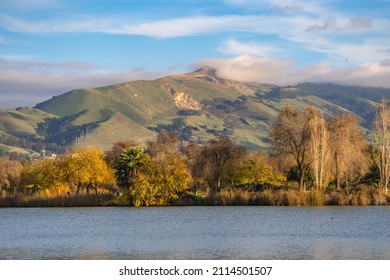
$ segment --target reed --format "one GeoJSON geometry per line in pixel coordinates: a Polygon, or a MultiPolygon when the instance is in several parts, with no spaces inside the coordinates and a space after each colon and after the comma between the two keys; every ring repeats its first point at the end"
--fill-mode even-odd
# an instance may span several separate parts
{"type": "Polygon", "coordinates": [[[2,198],[0,200],[0,207],[89,207],[104,206],[108,205],[112,199],[112,195],[103,194],[98,196],[94,195],[65,196],[58,196],[36,195],[18,195],[2,198]]]}
{"type": "MultiPolygon", "coordinates": [[[[369,186],[360,186],[355,189],[335,191],[337,190],[319,191],[321,190],[300,191],[296,189],[280,188],[264,188],[260,190],[249,190],[231,187],[227,187],[216,193],[202,194],[189,194],[189,193],[172,203],[172,205],[189,206],[242,206],[246,205],[271,206],[322,206],[327,205],[350,206],[381,205],[390,205],[390,196],[386,194],[380,189],[369,186]]],[[[103,206],[129,206],[128,200],[124,197],[114,196],[108,193],[104,193],[97,196],[95,194],[71,195],[65,195],[66,189],[59,191],[53,192],[48,191],[30,195],[24,194],[16,194],[11,196],[0,198],[0,207],[80,207],[103,206]]]]}

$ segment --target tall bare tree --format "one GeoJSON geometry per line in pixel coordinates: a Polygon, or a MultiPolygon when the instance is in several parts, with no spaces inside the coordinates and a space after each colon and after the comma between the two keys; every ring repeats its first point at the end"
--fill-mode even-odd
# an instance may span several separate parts
{"type": "Polygon", "coordinates": [[[156,141],[148,141],[147,144],[147,148],[145,152],[151,156],[154,157],[158,156],[159,154],[168,153],[174,153],[178,151],[180,142],[178,135],[176,132],[171,132],[171,133],[164,129],[157,134],[157,138],[156,141]]]}
{"type": "Polygon", "coordinates": [[[369,165],[369,161],[365,153],[368,144],[365,137],[360,130],[358,118],[355,115],[348,113],[336,115],[329,120],[329,146],[331,153],[331,160],[333,168],[333,172],[336,182],[337,189],[340,189],[342,181],[344,182],[347,188],[349,183],[358,180],[367,172],[369,165]]]}
{"type": "Polygon", "coordinates": [[[310,139],[308,143],[309,147],[310,163],[313,171],[315,188],[322,189],[325,183],[325,170],[327,166],[329,159],[329,135],[327,122],[319,111],[313,108],[308,108],[309,121],[308,119],[310,135],[310,139]]]}
{"type": "Polygon", "coordinates": [[[309,125],[310,113],[307,108],[302,111],[296,111],[288,106],[282,110],[273,126],[271,128],[271,132],[270,134],[272,142],[271,149],[272,147],[272,153],[277,156],[292,156],[298,168],[299,174],[299,189],[304,190],[304,175],[309,166],[308,144],[310,139],[310,132],[309,125]]]}
{"type": "Polygon", "coordinates": [[[373,126],[373,139],[375,150],[375,162],[377,166],[379,171],[380,181],[380,185],[386,193],[388,187],[390,175],[390,112],[386,103],[383,99],[376,114],[373,126]]]}

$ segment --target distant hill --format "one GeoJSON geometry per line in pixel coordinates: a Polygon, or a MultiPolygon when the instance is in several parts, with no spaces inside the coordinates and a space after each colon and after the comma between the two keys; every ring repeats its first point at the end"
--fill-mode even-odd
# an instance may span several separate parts
{"type": "Polygon", "coordinates": [[[52,98],[31,108],[21,108],[14,110],[0,110],[0,152],[39,152],[44,149],[53,152],[58,152],[73,145],[85,146],[95,145],[108,150],[114,142],[129,139],[141,142],[154,139],[156,133],[162,129],[178,132],[182,141],[203,142],[220,135],[229,135],[236,141],[252,150],[267,149],[269,140],[268,136],[269,128],[282,108],[288,104],[297,108],[302,108],[308,105],[316,107],[327,116],[342,112],[352,112],[360,118],[362,127],[370,129],[378,104],[382,98],[390,99],[390,89],[307,83],[284,87],[267,84],[245,83],[219,78],[212,69],[205,67],[195,72],[167,77],[151,81],[136,81],[96,88],[74,90],[52,98]]]}

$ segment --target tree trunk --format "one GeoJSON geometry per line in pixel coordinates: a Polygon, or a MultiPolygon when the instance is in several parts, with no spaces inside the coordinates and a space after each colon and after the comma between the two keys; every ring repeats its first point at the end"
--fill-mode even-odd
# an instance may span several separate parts
{"type": "Polygon", "coordinates": [[[98,198],[98,188],[96,187],[94,187],[95,194],[98,198]]]}
{"type": "Polygon", "coordinates": [[[82,183],[81,185],[80,181],[77,185],[76,193],[77,197],[80,193],[82,183]]]}
{"type": "Polygon", "coordinates": [[[335,165],[336,171],[336,182],[337,190],[340,190],[340,173],[339,162],[338,155],[336,152],[335,157],[335,163],[336,167],[335,165]]]}
{"type": "Polygon", "coordinates": [[[305,172],[305,168],[299,168],[300,170],[300,174],[299,189],[301,191],[303,191],[305,187],[304,180],[305,172]]]}
{"type": "Polygon", "coordinates": [[[218,192],[219,188],[220,190],[221,184],[221,176],[218,175],[216,185],[215,191],[213,192],[218,192]]]}

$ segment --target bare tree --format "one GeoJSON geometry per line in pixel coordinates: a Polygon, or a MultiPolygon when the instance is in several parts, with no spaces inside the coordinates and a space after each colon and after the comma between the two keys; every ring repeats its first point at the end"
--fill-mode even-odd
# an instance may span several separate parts
{"type": "Polygon", "coordinates": [[[320,112],[313,108],[308,109],[309,118],[308,122],[309,126],[310,134],[309,146],[310,162],[313,171],[315,188],[322,189],[325,183],[325,170],[327,166],[329,159],[329,137],[328,126],[326,121],[320,112]]]}
{"type": "Polygon", "coordinates": [[[369,166],[369,160],[365,154],[368,144],[366,138],[362,133],[359,126],[359,121],[355,115],[348,113],[336,115],[329,120],[329,146],[331,153],[331,158],[334,176],[335,177],[337,189],[340,189],[341,183],[345,182],[346,187],[348,187],[349,182],[357,181],[365,174],[369,166]]]}
{"type": "Polygon", "coordinates": [[[159,154],[168,153],[173,153],[178,151],[180,142],[178,135],[176,132],[171,132],[171,133],[164,129],[158,133],[156,141],[149,141],[147,142],[147,146],[146,153],[153,157],[155,157],[159,155],[159,154]]]}
{"type": "Polygon", "coordinates": [[[212,191],[214,192],[220,189],[222,182],[226,175],[227,167],[231,164],[238,164],[243,158],[244,160],[247,150],[243,147],[239,146],[232,142],[229,138],[225,137],[221,137],[216,140],[212,140],[204,146],[199,156],[197,163],[194,165],[199,168],[200,173],[207,174],[205,175],[215,182],[212,191]]]}
{"type": "Polygon", "coordinates": [[[390,114],[389,109],[385,101],[383,99],[376,114],[373,126],[373,139],[375,150],[375,162],[377,166],[379,171],[380,181],[380,185],[386,193],[389,182],[390,174],[390,114]]]}
{"type": "Polygon", "coordinates": [[[305,171],[308,169],[309,165],[308,144],[310,139],[310,132],[309,125],[310,113],[307,108],[302,111],[294,111],[291,107],[287,106],[282,110],[273,126],[271,127],[272,153],[277,156],[286,156],[290,155],[293,157],[299,172],[299,189],[304,190],[304,179],[305,171]]]}

